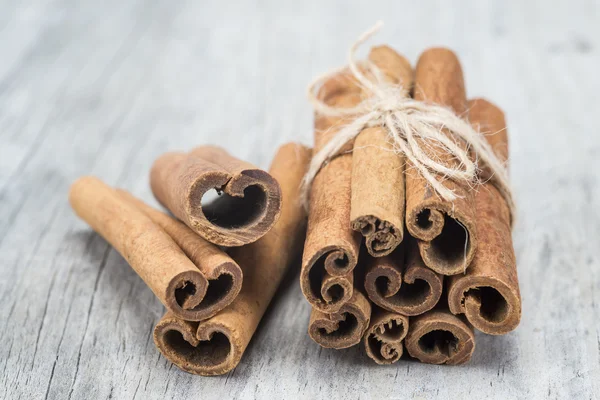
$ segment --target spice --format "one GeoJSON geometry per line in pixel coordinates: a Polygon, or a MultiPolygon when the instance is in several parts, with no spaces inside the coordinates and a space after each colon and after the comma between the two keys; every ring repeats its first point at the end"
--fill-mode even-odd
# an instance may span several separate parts
{"type": "MultiPolygon", "coordinates": [[[[474,209],[474,193],[468,185],[450,180],[443,181],[445,186],[455,192],[458,197],[454,202],[443,201],[420,174],[411,172],[408,165],[406,177],[406,226],[411,235],[419,240],[419,246],[422,258],[426,265],[440,274],[449,275],[463,273],[472,261],[477,247],[477,236],[474,209]]],[[[467,106],[462,69],[456,55],[449,50],[441,48],[433,48],[424,52],[419,59],[416,67],[414,96],[415,100],[430,102],[450,107],[457,114],[466,116],[467,106]]],[[[451,166],[454,162],[447,153],[439,151],[434,147],[429,150],[437,157],[451,166]]]]}
{"type": "Polygon", "coordinates": [[[313,308],[310,318],[308,333],[310,337],[317,343],[323,347],[328,348],[341,349],[353,346],[359,343],[366,329],[368,328],[371,314],[371,305],[364,295],[359,291],[355,289],[351,299],[342,305],[338,311],[327,314],[313,308]]]}
{"type": "MultiPolygon", "coordinates": [[[[339,310],[342,305],[352,297],[352,286],[331,284],[336,278],[345,276],[345,282],[349,282],[351,273],[357,262],[361,236],[350,228],[350,207],[352,167],[352,155],[348,153],[338,156],[322,168],[313,181],[310,194],[307,234],[304,249],[300,279],[301,288],[305,297],[314,308],[323,312],[333,312],[339,310]],[[322,289],[325,285],[327,295],[322,296],[322,289]]],[[[348,72],[342,72],[325,82],[319,92],[319,97],[328,104],[343,107],[350,107],[360,102],[361,90],[348,72]]],[[[344,119],[321,116],[317,114],[315,121],[315,151],[322,147],[336,132],[336,127],[344,124],[344,119]]]]}
{"type": "Polygon", "coordinates": [[[239,246],[254,242],[270,230],[279,217],[281,205],[281,192],[277,181],[267,173],[246,162],[234,158],[221,148],[210,146],[201,146],[188,153],[167,153],[156,160],[152,167],[150,178],[151,188],[158,201],[194,231],[211,243],[223,246],[239,246]],[[221,196],[209,205],[203,205],[203,196],[214,189],[221,196]]]}
{"type": "Polygon", "coordinates": [[[305,210],[298,200],[300,182],[310,160],[310,149],[296,144],[288,144],[281,147],[273,160],[270,172],[281,186],[283,205],[280,218],[271,231],[255,243],[231,250],[232,257],[242,266],[244,273],[244,281],[241,292],[231,305],[210,319],[197,323],[191,323],[175,318],[169,313],[165,314],[154,329],[154,341],[163,355],[180,368],[188,372],[201,375],[218,375],[226,373],[237,366],[263,315],[289,266],[299,252],[305,227],[305,210]]]}
{"type": "MultiPolygon", "coordinates": [[[[455,314],[464,313],[474,327],[488,334],[505,334],[515,329],[520,322],[521,312],[521,304],[515,255],[511,235],[509,207],[497,188],[491,182],[485,182],[475,195],[479,242],[477,252],[466,274],[450,277],[448,298],[450,310],[455,314]]],[[[501,160],[505,161],[508,156],[508,141],[504,116],[500,109],[486,100],[478,99],[469,102],[471,124],[478,126],[501,160]]]]}
{"type": "Polygon", "coordinates": [[[463,319],[454,315],[442,306],[421,315],[410,318],[410,328],[405,340],[405,345],[410,356],[416,358],[425,363],[457,365],[469,361],[475,348],[475,340],[473,330],[463,319]]]}
{"type": "MultiPolygon", "coordinates": [[[[199,270],[203,279],[195,273],[190,275],[190,279],[184,282],[175,292],[177,303],[182,305],[175,315],[186,320],[197,321],[209,318],[231,303],[237,296],[241,290],[243,277],[242,270],[233,259],[218,247],[206,241],[189,229],[186,225],[151,207],[125,191],[117,189],[118,193],[126,200],[143,212],[169,235],[199,270]]],[[[174,309],[175,306],[169,308],[174,309]]]]}
{"type": "Polygon", "coordinates": [[[367,271],[365,277],[365,289],[371,301],[386,310],[408,316],[413,316],[421,314],[433,308],[438,302],[442,293],[443,285],[443,276],[426,267],[422,261],[415,239],[410,239],[407,244],[398,248],[395,252],[388,256],[368,260],[367,271]]]}
{"type": "MultiPolygon", "coordinates": [[[[405,189],[404,168],[405,158],[396,152],[392,146],[385,128],[379,126],[364,129],[356,138],[353,149],[351,213],[350,217],[352,228],[364,236],[367,250],[373,257],[380,257],[391,253],[402,240],[404,231],[405,189]]],[[[405,96],[409,96],[413,79],[413,73],[409,62],[388,46],[379,46],[371,49],[369,59],[383,74],[382,78],[405,96]]]]}
{"type": "Polygon", "coordinates": [[[377,307],[373,307],[370,326],[365,333],[363,341],[367,355],[378,364],[382,365],[394,363],[399,360],[403,353],[403,341],[407,334],[409,326],[409,318],[403,315],[387,311],[377,307]]]}
{"type": "Polygon", "coordinates": [[[122,194],[93,177],[81,177],[70,187],[69,200],[74,211],[119,252],[159,299],[174,315],[191,320],[199,320],[209,317],[233,299],[239,290],[241,283],[241,272],[237,264],[219,250],[200,243],[199,251],[205,254],[211,253],[216,256],[209,260],[190,259],[169,234],[122,194]],[[230,288],[211,298],[206,299],[208,281],[202,270],[226,275],[225,280],[231,281],[230,288]]]}

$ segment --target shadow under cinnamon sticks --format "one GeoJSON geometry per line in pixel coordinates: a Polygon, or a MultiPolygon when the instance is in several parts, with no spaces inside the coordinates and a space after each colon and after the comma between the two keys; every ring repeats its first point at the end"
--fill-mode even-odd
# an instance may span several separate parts
{"type": "Polygon", "coordinates": [[[193,323],[181,320],[168,313],[159,321],[154,331],[154,340],[161,353],[168,359],[184,371],[201,375],[218,375],[226,373],[238,365],[265,311],[285,274],[288,267],[302,246],[306,215],[303,206],[298,202],[300,182],[310,161],[310,150],[301,145],[289,144],[281,147],[274,158],[270,171],[281,187],[283,198],[281,217],[270,232],[253,244],[230,250],[233,259],[242,266],[244,273],[244,280],[241,292],[231,305],[210,319],[197,323],[193,323]]]}

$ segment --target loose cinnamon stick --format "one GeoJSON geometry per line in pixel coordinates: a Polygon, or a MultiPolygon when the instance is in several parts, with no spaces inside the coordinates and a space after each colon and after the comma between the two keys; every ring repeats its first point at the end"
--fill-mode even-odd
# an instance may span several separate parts
{"type": "Polygon", "coordinates": [[[367,355],[378,364],[382,365],[394,363],[399,360],[403,353],[403,341],[408,332],[409,324],[409,317],[383,310],[377,307],[373,307],[371,322],[369,327],[365,333],[363,341],[367,355]]]}
{"type": "MultiPolygon", "coordinates": [[[[350,207],[352,164],[352,155],[343,153],[322,168],[312,182],[309,204],[310,210],[300,278],[302,292],[311,305],[317,310],[327,313],[337,312],[342,305],[352,297],[352,284],[347,278],[344,285],[331,285],[325,287],[324,283],[332,281],[332,277],[349,277],[357,262],[361,237],[350,228],[350,207]],[[324,286],[328,295],[322,296],[324,286]]],[[[343,72],[325,82],[317,95],[327,104],[342,107],[352,107],[360,102],[361,90],[349,72],[343,72]]],[[[315,152],[322,148],[341,126],[349,122],[338,118],[326,117],[316,114],[315,119],[315,152]]]]}
{"type": "MultiPolygon", "coordinates": [[[[451,203],[442,200],[420,174],[411,171],[408,165],[406,177],[406,226],[411,235],[419,239],[419,246],[422,257],[426,265],[440,274],[449,275],[463,273],[473,259],[477,245],[477,236],[474,209],[474,197],[472,191],[467,185],[448,180],[444,181],[444,185],[455,192],[458,198],[451,203]]],[[[465,89],[461,65],[455,54],[449,50],[441,48],[435,48],[425,51],[420,57],[416,67],[414,99],[447,106],[460,116],[465,115],[467,111],[465,89]]],[[[436,157],[452,166],[453,161],[447,153],[432,148],[436,157]]]]}
{"type": "Polygon", "coordinates": [[[465,322],[445,309],[435,309],[410,319],[410,328],[405,340],[405,345],[410,356],[418,359],[423,363],[457,365],[469,362],[475,347],[475,341],[473,329],[465,322]]]}
{"type": "Polygon", "coordinates": [[[422,260],[415,241],[411,240],[404,246],[399,247],[393,254],[384,257],[370,259],[365,278],[365,289],[371,301],[384,309],[397,313],[409,316],[419,315],[433,308],[438,302],[442,293],[443,285],[443,276],[426,267],[422,260]],[[404,247],[408,248],[405,255],[404,247]]]}
{"type": "Polygon", "coordinates": [[[239,266],[217,248],[210,249],[205,246],[197,250],[199,255],[214,255],[209,259],[200,261],[198,256],[193,259],[199,263],[194,264],[171,237],[164,230],[142,211],[133,205],[115,190],[93,177],[85,177],[78,179],[70,188],[69,199],[72,207],[78,216],[85,221],[120,253],[166,307],[179,317],[191,320],[200,320],[213,314],[232,300],[239,290],[242,278],[239,266]],[[214,271],[208,277],[224,274],[229,276],[221,280],[230,283],[214,293],[207,290],[208,283],[205,276],[199,267],[206,271],[214,271]]]}
{"type": "Polygon", "coordinates": [[[298,200],[300,183],[310,160],[310,149],[296,144],[288,144],[281,147],[273,160],[270,172],[281,186],[283,205],[280,218],[271,231],[258,241],[243,247],[232,249],[232,257],[244,268],[244,282],[241,292],[231,305],[210,319],[197,323],[184,322],[167,313],[156,326],[154,332],[155,343],[164,356],[184,371],[201,375],[217,375],[226,373],[237,366],[289,265],[297,254],[302,243],[305,221],[304,209],[298,200]]]}
{"type": "Polygon", "coordinates": [[[156,160],[152,167],[150,178],[151,188],[158,201],[193,230],[209,242],[224,246],[239,246],[253,242],[268,232],[279,217],[281,205],[281,196],[279,184],[267,173],[246,162],[234,158],[221,148],[210,146],[201,146],[187,154],[174,152],[165,154],[156,160]],[[202,197],[213,188],[222,196],[208,205],[202,205],[202,197]]]}
{"type": "MultiPolygon", "coordinates": [[[[455,314],[464,313],[474,327],[488,334],[504,334],[515,329],[520,322],[521,312],[521,301],[519,289],[516,262],[511,236],[510,215],[506,202],[493,184],[488,182],[482,185],[475,194],[479,242],[476,255],[466,274],[450,277],[448,298],[450,310],[455,314]]],[[[502,110],[485,100],[477,98],[469,103],[471,123],[486,134],[486,138],[500,159],[504,161],[508,158],[508,141],[504,116],[502,110]]]]}
{"type": "Polygon", "coordinates": [[[323,347],[328,348],[341,349],[353,346],[359,343],[366,329],[368,328],[371,314],[371,305],[364,295],[359,291],[355,289],[351,299],[343,304],[339,310],[333,313],[327,314],[313,308],[310,318],[308,332],[310,337],[317,343],[323,347]]]}
{"type": "MultiPolygon", "coordinates": [[[[351,224],[353,229],[364,236],[367,250],[373,257],[380,257],[391,253],[402,240],[404,228],[405,198],[404,157],[394,151],[385,128],[380,126],[364,129],[355,140],[352,158],[351,224]]],[[[413,80],[412,68],[406,59],[387,46],[373,47],[369,56],[370,61],[383,72],[390,84],[398,85],[404,96],[409,96],[413,80]]]]}
{"type": "Polygon", "coordinates": [[[118,193],[126,200],[143,212],[156,224],[162,228],[175,242],[200,271],[201,275],[195,273],[189,274],[188,279],[182,276],[179,283],[172,282],[179,289],[175,289],[175,296],[169,296],[170,300],[177,300],[169,309],[176,310],[175,315],[180,318],[191,321],[199,321],[209,318],[230,304],[238,295],[242,286],[242,270],[233,259],[218,247],[204,240],[182,223],[159,211],[149,206],[125,191],[117,189],[118,193]]]}

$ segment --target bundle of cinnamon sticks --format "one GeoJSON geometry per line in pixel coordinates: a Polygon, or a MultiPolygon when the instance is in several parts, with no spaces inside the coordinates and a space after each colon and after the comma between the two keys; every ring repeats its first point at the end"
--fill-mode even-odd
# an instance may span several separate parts
{"type": "MultiPolygon", "coordinates": [[[[280,147],[267,173],[217,147],[201,146],[188,153],[167,153],[156,160],[150,173],[150,184],[155,197],[172,215],[152,208],[125,191],[109,187],[96,178],[84,176],[72,185],[69,196],[74,212],[115,247],[168,310],[154,328],[154,341],[159,351],[182,370],[201,375],[226,374],[238,364],[285,273],[304,243],[300,276],[301,290],[312,307],[308,331],[311,338],[323,347],[341,349],[363,343],[367,355],[381,365],[398,361],[404,353],[425,363],[460,364],[469,361],[475,348],[474,328],[488,334],[499,335],[514,330],[520,321],[521,305],[514,252],[511,239],[512,210],[501,190],[495,187],[492,170],[482,165],[477,186],[439,176],[439,180],[457,196],[452,202],[442,199],[423,175],[417,172],[410,158],[393,147],[386,122],[367,125],[315,174],[308,190],[303,186],[320,151],[358,116],[316,112],[314,150],[294,143],[280,147]],[[215,190],[219,195],[215,202],[206,202],[207,193],[215,190]],[[308,208],[301,204],[308,192],[308,208]]],[[[483,134],[500,161],[508,160],[508,146],[504,115],[499,108],[481,98],[467,101],[460,62],[450,50],[435,48],[422,53],[414,70],[406,59],[385,45],[371,49],[368,61],[375,69],[363,71],[394,89],[393,99],[403,98],[447,107],[483,134]]],[[[325,80],[316,95],[326,107],[352,109],[374,95],[372,89],[356,80],[356,69],[343,70],[325,80]]],[[[414,147],[451,168],[458,161],[424,135],[408,139],[414,147]]],[[[466,144],[448,135],[469,157],[476,158],[466,144]]]]}
{"type": "Polygon", "coordinates": [[[82,177],[72,185],[69,198],[75,212],[110,243],[125,259],[151,289],[167,310],[154,329],[154,341],[160,352],[182,370],[199,375],[217,375],[226,373],[237,366],[278,286],[295,255],[299,256],[305,231],[306,213],[298,200],[300,183],[311,157],[310,149],[298,144],[290,143],[279,148],[268,173],[233,157],[219,147],[202,146],[188,153],[167,153],[154,162],[150,178],[153,194],[177,219],[149,206],[125,191],[111,188],[94,177],[82,177]],[[213,189],[222,194],[216,201],[205,205],[204,196],[213,189]]]}
{"type": "MultiPolygon", "coordinates": [[[[440,182],[458,196],[453,202],[443,200],[403,154],[393,147],[384,123],[366,127],[334,158],[320,168],[310,187],[308,224],[300,281],[302,292],[312,307],[308,331],[311,338],[323,347],[340,349],[364,343],[366,354],[378,364],[391,364],[402,356],[405,346],[408,355],[423,362],[438,364],[461,364],[469,361],[475,348],[474,328],[488,334],[499,335],[513,331],[520,321],[521,305],[514,251],[511,236],[511,214],[505,199],[490,179],[491,172],[483,168],[479,172],[481,184],[471,185],[439,177],[440,182]]],[[[371,48],[368,61],[399,96],[449,108],[483,134],[500,161],[507,161],[508,145],[504,115],[498,107],[483,99],[467,100],[461,64],[453,51],[434,47],[421,54],[414,70],[406,59],[387,46],[371,48]]],[[[347,68],[331,76],[321,84],[316,95],[326,106],[350,109],[369,99],[372,93],[357,81],[354,73],[347,68]]],[[[317,113],[315,117],[315,154],[352,121],[351,117],[317,113]]],[[[423,142],[420,147],[432,157],[451,166],[457,162],[433,144],[423,142]]],[[[466,144],[456,140],[457,145],[465,148],[466,144]]]]}

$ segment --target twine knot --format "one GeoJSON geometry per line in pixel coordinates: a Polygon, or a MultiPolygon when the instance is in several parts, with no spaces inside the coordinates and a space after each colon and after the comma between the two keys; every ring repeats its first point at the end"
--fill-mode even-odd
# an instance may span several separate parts
{"type": "Polygon", "coordinates": [[[512,221],[515,214],[515,207],[510,188],[506,169],[482,134],[448,108],[438,105],[415,100],[404,95],[405,91],[399,86],[386,81],[382,72],[372,63],[367,61],[359,66],[354,57],[357,49],[368,39],[380,30],[383,24],[379,21],[374,27],[367,31],[351,46],[348,56],[348,67],[360,86],[368,92],[370,96],[354,107],[345,108],[329,106],[317,97],[316,92],[324,82],[339,73],[341,69],[336,70],[315,79],[308,88],[308,96],[317,113],[330,117],[352,117],[353,121],[342,127],[313,157],[311,163],[302,183],[302,199],[307,209],[310,187],[319,170],[340,154],[345,145],[350,142],[366,127],[381,126],[385,127],[394,151],[405,156],[418,173],[425,179],[442,199],[452,203],[459,196],[442,183],[447,179],[473,187],[481,184],[479,164],[483,165],[490,174],[489,181],[494,184],[506,201],[510,211],[512,221]],[[440,151],[449,156],[443,162],[437,155],[440,151]],[[369,72],[369,78],[362,72],[360,67],[369,72]],[[474,160],[469,156],[469,152],[474,155],[474,160]]]}

